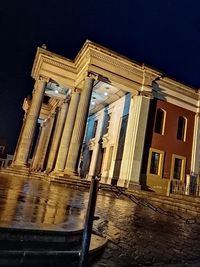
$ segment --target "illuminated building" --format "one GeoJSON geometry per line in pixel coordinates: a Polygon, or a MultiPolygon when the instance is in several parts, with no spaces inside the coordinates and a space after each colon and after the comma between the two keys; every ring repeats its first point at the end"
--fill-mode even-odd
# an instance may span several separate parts
{"type": "Polygon", "coordinates": [[[148,188],[154,191],[166,193],[169,186],[169,181],[175,180],[185,182],[186,174],[199,174],[199,98],[199,91],[174,80],[151,68],[133,61],[90,41],[86,41],[84,45],[73,61],[42,48],[38,48],[32,71],[32,77],[35,81],[32,99],[25,99],[23,106],[25,113],[23,124],[13,161],[13,168],[20,169],[30,168],[32,171],[49,173],[49,179],[68,177],[76,175],[89,179],[94,175],[101,173],[102,178],[101,182],[131,188],[148,188]]]}

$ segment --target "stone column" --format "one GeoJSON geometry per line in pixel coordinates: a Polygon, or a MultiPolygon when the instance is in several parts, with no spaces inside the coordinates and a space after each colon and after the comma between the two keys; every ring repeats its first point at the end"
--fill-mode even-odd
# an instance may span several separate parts
{"type": "MultiPolygon", "coordinates": [[[[191,172],[193,172],[195,174],[199,174],[200,162],[200,113],[197,113],[195,116],[194,126],[193,143],[192,151],[191,166],[191,172]]],[[[187,131],[189,130],[188,128],[187,131]]]]}
{"type": "Polygon", "coordinates": [[[45,128],[46,126],[44,121],[42,124],[41,122],[38,138],[37,143],[35,149],[34,154],[32,159],[31,170],[35,171],[37,170],[39,166],[39,162],[41,157],[41,150],[45,134],[45,128]]]}
{"type": "Polygon", "coordinates": [[[77,111],[80,95],[80,94],[79,90],[75,89],[72,93],[67,116],[61,140],[57,158],[55,169],[55,173],[57,171],[62,171],[64,170],[67,156],[72,135],[72,132],[74,127],[74,123],[77,111]]]}
{"type": "Polygon", "coordinates": [[[74,173],[76,170],[78,158],[84,135],[87,119],[89,108],[91,95],[94,81],[94,78],[90,77],[86,77],[85,80],[83,91],[82,90],[76,118],[73,131],[69,149],[66,165],[65,170],[66,173],[74,173]]]}
{"type": "Polygon", "coordinates": [[[48,119],[46,126],[44,138],[44,142],[41,150],[41,158],[39,164],[39,170],[43,171],[44,169],[44,164],[47,152],[47,150],[51,134],[55,118],[55,113],[56,112],[52,113],[48,119]]]}
{"type": "Polygon", "coordinates": [[[120,174],[117,186],[127,186],[129,183],[129,187],[140,187],[140,178],[142,162],[144,143],[145,142],[146,128],[148,116],[150,97],[141,95],[135,96],[131,99],[131,103],[128,122],[126,135],[123,154],[121,167],[120,174]]]}
{"type": "Polygon", "coordinates": [[[27,164],[29,153],[33,139],[35,129],[37,121],[40,111],[46,86],[47,80],[42,77],[38,77],[40,78],[36,81],[32,96],[32,99],[29,111],[28,112],[24,127],[16,154],[15,163],[14,161],[14,166],[26,166],[27,164]]]}
{"type": "Polygon", "coordinates": [[[53,169],[60,143],[61,137],[63,131],[64,125],[65,122],[68,109],[68,100],[65,100],[62,104],[59,111],[58,118],[56,124],[55,131],[52,142],[48,159],[46,170],[48,172],[52,170],[53,169]]]}

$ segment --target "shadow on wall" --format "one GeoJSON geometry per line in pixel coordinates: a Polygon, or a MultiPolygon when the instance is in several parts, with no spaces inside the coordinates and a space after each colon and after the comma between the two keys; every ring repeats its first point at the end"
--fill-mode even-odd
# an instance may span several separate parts
{"type": "Polygon", "coordinates": [[[153,98],[150,102],[148,118],[146,134],[145,139],[143,154],[142,167],[141,171],[140,182],[142,190],[152,191],[155,192],[148,186],[147,181],[147,168],[148,164],[149,150],[151,146],[154,130],[155,121],[156,115],[157,99],[161,100],[162,101],[166,101],[166,98],[167,94],[166,94],[164,89],[160,88],[159,84],[156,82],[161,79],[158,76],[152,83],[152,88],[153,98]]]}

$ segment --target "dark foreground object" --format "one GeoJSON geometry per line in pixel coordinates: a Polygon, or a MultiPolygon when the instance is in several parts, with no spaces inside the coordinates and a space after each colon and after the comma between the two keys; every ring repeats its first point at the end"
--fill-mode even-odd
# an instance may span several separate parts
{"type": "MultiPolygon", "coordinates": [[[[63,231],[41,230],[28,229],[6,228],[0,228],[0,266],[22,266],[26,267],[33,266],[78,266],[80,255],[81,244],[82,238],[82,231],[77,231],[69,232],[63,231]]],[[[100,253],[107,243],[106,239],[97,235],[92,234],[92,235],[89,253],[89,259],[92,260],[96,255],[100,253]]]]}

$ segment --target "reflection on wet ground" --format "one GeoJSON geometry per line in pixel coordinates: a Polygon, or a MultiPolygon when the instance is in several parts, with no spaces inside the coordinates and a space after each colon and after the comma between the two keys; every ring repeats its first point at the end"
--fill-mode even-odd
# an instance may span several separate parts
{"type": "MultiPolygon", "coordinates": [[[[99,192],[97,202],[96,214],[100,215],[100,219],[94,222],[94,230],[109,238],[109,242],[103,254],[96,261],[93,266],[97,267],[104,266],[172,266],[196,266],[200,266],[200,226],[196,224],[187,224],[184,222],[155,212],[145,207],[138,206],[129,200],[124,198],[117,198],[112,194],[103,192],[99,192]]],[[[23,180],[14,176],[12,179],[0,178],[0,226],[52,229],[58,229],[62,230],[69,229],[80,229],[83,225],[87,205],[88,195],[87,191],[51,184],[37,180],[23,180]]]]}
{"type": "Polygon", "coordinates": [[[0,226],[22,227],[31,228],[60,229],[80,229],[83,225],[84,216],[87,202],[88,193],[81,191],[77,194],[76,190],[70,190],[64,187],[54,185],[36,180],[25,180],[13,177],[13,179],[0,178],[0,226]]]}

